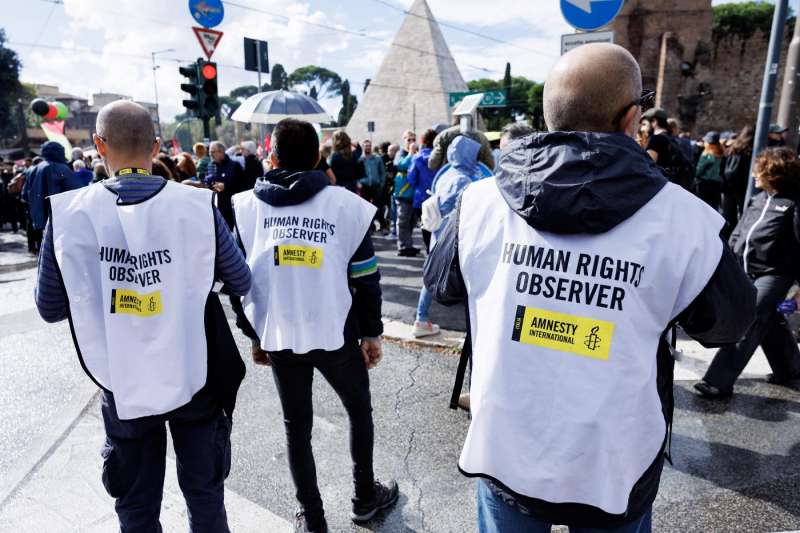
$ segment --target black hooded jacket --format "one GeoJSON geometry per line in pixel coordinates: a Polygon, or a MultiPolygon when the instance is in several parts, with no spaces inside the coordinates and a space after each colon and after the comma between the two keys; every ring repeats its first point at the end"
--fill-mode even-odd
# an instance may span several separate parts
{"type": "MultiPolygon", "coordinates": [[[[649,156],[630,138],[622,134],[575,132],[554,132],[532,134],[513,142],[501,156],[496,184],[508,206],[536,230],[562,234],[592,234],[602,238],[602,234],[629,218],[654,197],[666,185],[667,180],[649,156]]],[[[703,291],[675,320],[684,331],[707,347],[735,342],[745,333],[754,319],[755,291],[728,247],[723,245],[723,253],[715,272],[703,291]]],[[[495,490],[542,519],[555,523],[587,527],[615,527],[638,519],[651,505],[657,494],[664,456],[661,452],[635,485],[629,497],[628,511],[620,515],[612,515],[594,507],[582,504],[548,502],[516,494],[498,480],[490,479],[495,490]]],[[[425,285],[437,301],[446,305],[464,301],[468,296],[459,264],[458,239],[459,218],[468,214],[460,212],[460,204],[428,259],[424,271],[425,285]]],[[[657,385],[665,419],[670,427],[672,416],[672,387],[674,362],[666,339],[667,327],[655,355],[658,361],[657,385]]],[[[496,228],[497,238],[502,238],[503,228],[496,228]]]]}
{"type": "MultiPolygon", "coordinates": [[[[381,317],[381,304],[380,272],[376,272],[365,276],[351,277],[348,280],[353,299],[345,324],[344,335],[345,343],[353,344],[366,337],[378,337],[384,332],[381,317]]],[[[253,193],[261,200],[270,205],[283,207],[301,204],[308,200],[329,185],[328,177],[322,172],[314,170],[310,171],[293,171],[281,169],[274,169],[256,181],[253,193]]],[[[349,263],[368,261],[375,257],[371,236],[367,232],[349,263]]],[[[259,340],[256,332],[243,313],[238,304],[234,309],[237,315],[237,325],[247,337],[255,341],[259,340]]],[[[252,284],[256,284],[261,281],[254,278],[252,284]]]]}

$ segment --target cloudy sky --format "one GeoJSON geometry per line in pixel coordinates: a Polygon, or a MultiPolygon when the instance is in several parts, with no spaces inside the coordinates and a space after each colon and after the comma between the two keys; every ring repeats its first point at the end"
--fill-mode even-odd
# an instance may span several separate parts
{"type": "MultiPolygon", "coordinates": [[[[17,51],[23,61],[22,81],[58,85],[61,91],[86,97],[98,91],[132,95],[137,100],[154,101],[154,93],[151,51],[175,49],[157,56],[157,81],[162,120],[167,120],[182,110],[178,63],[190,62],[202,54],[190,26],[196,25],[184,0],[0,0],[0,27],[5,29],[11,47],[17,51]]],[[[373,77],[412,0],[239,0],[225,3],[225,17],[218,29],[225,33],[213,59],[219,63],[220,93],[227,94],[233,87],[256,83],[256,73],[243,71],[243,36],[269,41],[270,63],[282,63],[289,72],[300,66],[314,64],[324,66],[347,78],[359,97],[366,79],[373,77]],[[323,28],[314,24],[332,26],[365,35],[356,35],[323,28]]],[[[492,40],[446,26],[441,28],[465,80],[484,77],[501,78],[506,61],[511,61],[513,73],[542,81],[560,52],[560,34],[572,32],[560,15],[558,0],[427,0],[438,21],[489,36],[492,40]]],[[[338,110],[338,100],[322,102],[332,114],[338,110]]]]}

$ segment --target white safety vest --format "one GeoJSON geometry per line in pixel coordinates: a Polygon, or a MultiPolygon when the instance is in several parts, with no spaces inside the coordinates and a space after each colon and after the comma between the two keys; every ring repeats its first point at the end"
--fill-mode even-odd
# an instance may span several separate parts
{"type": "Polygon", "coordinates": [[[459,259],[468,294],[474,365],[471,386],[471,423],[458,465],[467,474],[493,477],[518,494],[554,503],[577,503],[590,505],[612,514],[625,513],[633,486],[657,457],[665,438],[666,427],[656,386],[658,341],[669,322],[692,302],[713,275],[723,251],[719,233],[724,221],[718,214],[683,189],[670,183],[627,220],[601,235],[566,235],[537,231],[506,205],[493,178],[471,185],[463,194],[459,223],[459,259]]]}
{"type": "Polygon", "coordinates": [[[117,203],[118,196],[100,183],[50,197],[55,254],[69,301],[70,322],[77,351],[85,370],[99,386],[113,392],[119,418],[124,420],[165,413],[186,404],[207,382],[207,352],[204,322],[205,303],[213,284],[216,244],[211,192],[167,181],[163,189],[145,201],[128,205],[117,203]]]}
{"type": "Polygon", "coordinates": [[[267,351],[289,350],[300,354],[315,350],[333,351],[344,345],[344,325],[352,303],[348,280],[348,264],[371,224],[376,208],[356,195],[341,187],[328,186],[305,202],[293,206],[276,207],[258,199],[252,190],[234,195],[233,202],[237,227],[253,277],[252,289],[243,299],[244,313],[260,337],[261,348],[267,351]]]}

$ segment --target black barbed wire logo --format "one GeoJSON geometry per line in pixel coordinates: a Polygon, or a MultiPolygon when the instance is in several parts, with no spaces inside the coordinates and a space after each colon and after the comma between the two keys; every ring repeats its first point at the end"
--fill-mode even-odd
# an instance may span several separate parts
{"type": "Polygon", "coordinates": [[[149,301],[148,307],[150,312],[155,312],[157,308],[157,301],[155,296],[150,296],[149,301]]]}
{"type": "Polygon", "coordinates": [[[590,334],[586,335],[585,338],[584,345],[589,349],[593,351],[597,349],[602,341],[602,339],[597,333],[599,330],[599,326],[594,326],[591,330],[590,334]]]}
{"type": "Polygon", "coordinates": [[[315,265],[317,262],[317,252],[315,251],[314,250],[311,254],[310,260],[310,264],[315,265]]]}

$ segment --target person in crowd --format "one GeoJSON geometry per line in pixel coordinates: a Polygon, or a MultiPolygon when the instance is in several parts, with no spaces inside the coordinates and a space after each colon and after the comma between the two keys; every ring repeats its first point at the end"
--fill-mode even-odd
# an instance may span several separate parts
{"type": "Polygon", "coordinates": [[[99,158],[93,162],[93,173],[94,177],[92,183],[100,182],[108,178],[108,173],[105,164],[99,158]]]}
{"type": "Polygon", "coordinates": [[[389,235],[395,239],[397,236],[397,213],[396,204],[394,200],[394,193],[395,177],[399,171],[394,163],[396,157],[400,149],[399,145],[395,144],[390,144],[387,148],[384,159],[386,170],[387,180],[385,192],[387,199],[388,206],[387,226],[390,231],[389,235]]]}
{"type": "Polygon", "coordinates": [[[332,139],[333,149],[329,162],[329,166],[335,177],[335,184],[344,187],[352,192],[356,192],[357,188],[357,181],[364,176],[364,168],[360,161],[362,152],[362,148],[358,145],[354,148],[351,140],[348,134],[343,130],[338,130],[333,133],[332,139]]]}
{"type": "Polygon", "coordinates": [[[156,157],[152,160],[150,173],[151,175],[161,177],[168,181],[178,181],[175,177],[170,169],[164,162],[161,158],[156,157]]]}
{"type": "Polygon", "coordinates": [[[84,153],[82,149],[78,147],[74,147],[71,151],[71,157],[69,163],[70,168],[73,168],[73,163],[79,160],[83,161],[84,157],[84,153]]]}
{"type": "Polygon", "coordinates": [[[482,533],[548,531],[552,524],[603,531],[649,533],[672,413],[672,359],[668,339],[674,321],[689,335],[705,344],[736,341],[754,319],[754,289],[718,233],[724,223],[720,215],[683,188],[668,182],[652,159],[634,141],[642,105],[640,69],[632,55],[620,45],[599,43],[583,45],[561,56],[545,82],[542,106],[549,133],[538,133],[513,141],[505,150],[498,175],[469,185],[425,264],[425,283],[437,301],[448,304],[467,300],[472,351],[471,423],[458,465],[464,474],[478,478],[478,530],[482,533]]]}
{"type": "Polygon", "coordinates": [[[720,134],[715,131],[708,131],[704,137],[704,150],[697,165],[695,175],[695,191],[698,197],[704,201],[715,210],[718,210],[720,206],[722,187],[722,176],[724,153],[723,149],[720,143],[720,134]]]}
{"type": "Polygon", "coordinates": [[[98,113],[94,140],[112,176],[102,184],[51,196],[52,214],[42,246],[35,295],[38,312],[47,323],[70,319],[76,350],[87,375],[102,388],[101,409],[106,438],[103,450],[103,484],[114,501],[121,531],[162,531],[159,521],[165,472],[167,441],[165,423],[169,423],[177,463],[179,484],[186,500],[190,531],[229,532],[224,502],[224,481],[230,468],[231,415],[238,387],[245,370],[219,300],[211,290],[216,273],[234,295],[247,293],[251,279],[249,269],[218,211],[213,206],[210,191],[183,187],[150,174],[149,168],[160,148],[149,111],[134,102],[122,100],[104,106],[98,113]],[[172,221],[169,231],[164,231],[165,221],[172,221]],[[125,206],[125,218],[119,215],[120,206],[125,206]]]}
{"type": "Polygon", "coordinates": [[[206,176],[204,181],[211,189],[217,193],[217,204],[222,215],[231,229],[234,225],[231,203],[232,196],[241,190],[244,179],[242,166],[231,159],[226,153],[225,145],[219,141],[212,141],[209,146],[211,161],[208,166],[206,176]]]}
{"type": "Polygon", "coordinates": [[[162,176],[173,181],[177,181],[179,182],[183,180],[183,178],[181,175],[176,163],[173,157],[162,151],[155,157],[163,166],[167,168],[169,172],[169,176],[162,176]]]}
{"type": "Polygon", "coordinates": [[[244,165],[243,170],[244,181],[242,190],[248,190],[253,188],[257,179],[263,175],[263,168],[257,156],[257,145],[253,140],[241,141],[241,147],[244,165]]]}
{"type": "Polygon", "coordinates": [[[721,211],[727,222],[724,234],[727,238],[737,224],[743,209],[750,172],[750,166],[754,141],[754,127],[749,125],[741,130],[725,154],[725,163],[723,171],[723,185],[721,203],[721,211]]]}
{"type": "Polygon", "coordinates": [[[683,155],[687,161],[693,161],[694,148],[690,137],[681,135],[681,126],[680,121],[676,118],[668,118],[667,121],[669,132],[680,148],[683,155]]]}
{"type": "Polygon", "coordinates": [[[755,184],[762,191],[751,200],[729,240],[730,246],[757,289],[756,320],[743,337],[719,349],[702,380],[694,386],[701,395],[710,398],[724,398],[733,394],[733,385],[760,344],[773,372],[767,379],[772,384],[787,384],[800,378],[800,354],[797,343],[787,325],[785,317],[776,310],[798,278],[800,271],[797,260],[800,255],[800,164],[794,152],[784,146],[765,149],[757,157],[754,168],[755,184]]]}
{"type": "Polygon", "coordinates": [[[778,147],[785,146],[786,142],[785,139],[785,135],[787,128],[781,125],[776,123],[771,123],[768,129],[767,147],[778,147]]]}
{"type": "Polygon", "coordinates": [[[344,188],[330,186],[324,173],[313,170],[319,156],[319,139],[311,123],[287,118],[277,124],[272,134],[272,171],[258,180],[253,191],[245,191],[233,197],[237,231],[253,273],[253,289],[243,298],[244,316],[238,319],[244,333],[253,340],[253,357],[256,364],[270,365],[283,411],[287,439],[288,461],[301,508],[296,515],[296,532],[328,532],[318,485],[311,443],[313,416],[312,385],[314,370],[318,370],[338,394],[348,414],[350,425],[350,444],[355,492],[352,502],[351,520],[359,523],[372,519],[378,511],[391,507],[398,501],[398,486],[393,480],[385,485],[375,480],[373,469],[374,430],[368,372],[378,364],[382,356],[380,337],[382,333],[380,277],[369,231],[376,208],[344,188]],[[291,220],[311,220],[318,231],[307,231],[291,220]]]}
{"type": "MultiPolygon", "coordinates": [[[[436,172],[432,170],[428,167],[428,161],[433,148],[433,142],[436,136],[436,132],[432,129],[428,129],[421,135],[421,148],[418,154],[413,157],[411,167],[408,172],[407,177],[408,183],[415,191],[412,204],[414,211],[415,220],[419,220],[421,216],[421,209],[423,202],[429,198],[434,178],[436,172]]],[[[423,228],[422,231],[423,240],[427,254],[430,250],[430,245],[431,233],[423,228]]]]}
{"type": "Polygon", "coordinates": [[[328,177],[330,185],[337,185],[336,177],[330,168],[328,161],[333,151],[332,142],[327,142],[320,145],[320,157],[315,169],[324,173],[328,177]]]}
{"type": "Polygon", "coordinates": [[[88,170],[86,167],[86,165],[82,159],[78,159],[72,162],[72,167],[75,181],[77,182],[79,187],[82,187],[90,184],[94,176],[92,171],[88,170]]]}
{"type": "Polygon", "coordinates": [[[207,173],[207,168],[210,162],[210,158],[205,144],[198,142],[193,145],[193,150],[196,160],[197,172],[197,176],[200,181],[204,181],[207,173]]]}
{"type": "Polygon", "coordinates": [[[45,227],[48,217],[48,211],[46,205],[46,197],[76,188],[78,184],[74,179],[73,173],[66,161],[64,146],[54,141],[47,141],[42,145],[41,152],[42,161],[30,169],[26,175],[26,179],[22,192],[22,197],[27,206],[29,214],[29,224],[27,230],[32,242],[32,253],[38,253],[42,239],[42,232],[45,227]]]}
{"type": "Polygon", "coordinates": [[[177,156],[176,168],[178,169],[179,177],[182,182],[188,180],[194,182],[199,183],[197,176],[197,168],[190,153],[183,152],[177,156]]]}
{"type": "Polygon", "coordinates": [[[499,144],[499,147],[501,154],[512,141],[535,132],[535,130],[525,122],[513,122],[506,125],[502,128],[499,144]]]}
{"type": "Polygon", "coordinates": [[[494,169],[495,163],[490,143],[484,134],[480,131],[474,130],[464,133],[461,132],[461,128],[459,122],[459,117],[453,116],[453,126],[440,132],[434,140],[433,147],[428,163],[432,170],[437,170],[447,163],[448,145],[456,138],[462,135],[466,135],[481,145],[479,161],[483,163],[490,169],[494,169]]]}
{"type": "MultiPolygon", "coordinates": [[[[671,182],[675,183],[689,190],[693,188],[696,164],[684,156],[683,150],[671,133],[666,112],[659,108],[652,108],[644,112],[642,117],[648,125],[645,149],[671,182]]],[[[656,94],[651,91],[647,91],[645,105],[649,106],[654,100],[656,94]]]]}
{"type": "Polygon", "coordinates": [[[395,206],[395,211],[398,255],[404,257],[414,257],[419,254],[420,250],[413,246],[413,230],[415,223],[413,204],[415,190],[408,181],[408,173],[417,150],[416,135],[408,131],[403,134],[406,145],[396,155],[394,161],[396,172],[394,179],[393,197],[395,206]]]}
{"type": "Polygon", "coordinates": [[[361,158],[361,164],[364,169],[365,177],[358,181],[359,189],[362,197],[376,207],[376,212],[375,219],[379,224],[380,229],[385,226],[383,195],[386,181],[386,170],[382,158],[378,155],[373,153],[371,140],[368,139],[363,141],[362,145],[363,149],[363,154],[361,158]]]}

